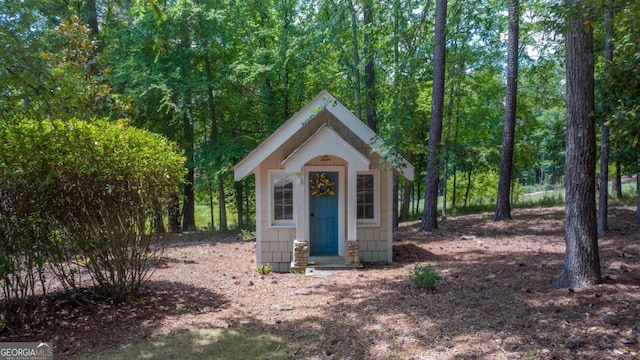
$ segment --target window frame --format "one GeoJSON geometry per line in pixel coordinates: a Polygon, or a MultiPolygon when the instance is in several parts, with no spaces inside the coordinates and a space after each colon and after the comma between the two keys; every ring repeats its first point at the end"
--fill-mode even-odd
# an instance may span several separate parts
{"type": "Polygon", "coordinates": [[[269,170],[268,182],[269,200],[269,217],[270,221],[269,226],[278,228],[296,228],[296,215],[295,192],[295,177],[288,174],[281,170],[269,170]],[[292,219],[275,219],[275,177],[284,176],[291,179],[292,187],[292,219]]]}
{"type": "MultiPolygon", "coordinates": [[[[380,190],[380,174],[379,170],[371,170],[367,171],[357,172],[355,176],[366,175],[373,175],[373,218],[367,219],[357,219],[357,226],[362,227],[380,227],[380,199],[381,195],[380,190]]],[[[359,204],[357,199],[356,210],[356,218],[357,216],[357,208],[359,204]]],[[[357,193],[357,182],[355,188],[357,193]]]]}

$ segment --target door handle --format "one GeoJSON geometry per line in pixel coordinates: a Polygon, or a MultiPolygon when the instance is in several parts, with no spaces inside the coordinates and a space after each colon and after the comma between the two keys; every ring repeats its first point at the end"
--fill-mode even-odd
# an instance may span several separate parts
{"type": "Polygon", "coordinates": [[[310,213],[310,217],[314,217],[316,215],[313,213],[314,212],[310,213]]]}

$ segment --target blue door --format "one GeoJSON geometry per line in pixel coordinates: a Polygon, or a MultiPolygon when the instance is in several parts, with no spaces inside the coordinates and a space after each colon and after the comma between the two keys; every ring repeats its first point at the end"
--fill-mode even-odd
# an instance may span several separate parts
{"type": "Polygon", "coordinates": [[[310,186],[309,192],[310,196],[309,203],[310,229],[310,255],[333,255],[338,254],[338,172],[309,172],[310,186]]]}

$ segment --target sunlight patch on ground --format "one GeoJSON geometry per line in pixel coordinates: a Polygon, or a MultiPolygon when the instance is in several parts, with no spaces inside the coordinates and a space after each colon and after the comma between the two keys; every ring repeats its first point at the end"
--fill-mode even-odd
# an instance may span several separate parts
{"type": "Polygon", "coordinates": [[[252,359],[260,359],[264,358],[275,359],[292,359],[296,351],[295,344],[285,341],[278,336],[217,328],[207,329],[181,330],[152,340],[134,344],[125,348],[89,355],[83,355],[82,359],[161,359],[197,358],[202,359],[237,359],[241,348],[243,358],[252,359]]]}

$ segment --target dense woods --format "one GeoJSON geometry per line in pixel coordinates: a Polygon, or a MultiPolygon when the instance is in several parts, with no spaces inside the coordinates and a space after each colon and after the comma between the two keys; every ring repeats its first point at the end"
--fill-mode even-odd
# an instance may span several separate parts
{"type": "MultiPolygon", "coordinates": [[[[0,111],[3,122],[96,117],[129,118],[134,125],[162,134],[180,144],[187,158],[183,195],[174,206],[173,230],[209,227],[221,229],[250,224],[253,205],[251,184],[233,184],[229,168],[323,88],[329,90],[416,165],[421,180],[411,184],[399,184],[399,217],[405,218],[422,212],[421,199],[430,194],[446,195],[443,211],[499,201],[496,218],[509,218],[509,203],[515,201],[527,185],[562,185],[564,170],[565,105],[564,14],[570,7],[553,0],[504,2],[458,0],[443,4],[447,9],[443,97],[432,105],[432,85],[440,84],[433,67],[437,64],[436,1],[243,1],[32,1],[2,0],[1,28],[0,111]],[[425,190],[429,134],[439,136],[434,174],[425,190]],[[440,132],[434,133],[428,124],[434,109],[444,112],[440,132]],[[195,205],[207,206],[210,212],[205,223],[195,223],[195,205]],[[502,146],[503,128],[505,137],[513,137],[502,146]],[[520,26],[519,42],[513,28],[520,26]],[[498,177],[503,179],[498,197],[498,177]]],[[[610,2],[586,1],[595,38],[596,113],[599,127],[606,127],[609,156],[601,173],[611,168],[615,179],[637,172],[639,128],[636,121],[639,71],[636,58],[639,5],[633,1],[619,0],[610,2]],[[605,61],[605,35],[613,45],[616,56],[605,61]],[[606,36],[604,14],[608,14],[615,33],[606,36]]],[[[435,224],[436,209],[429,204],[427,216],[435,224]]]]}
{"type": "MultiPolygon", "coordinates": [[[[28,123],[54,124],[99,118],[114,122],[126,119],[131,125],[161,135],[178,144],[186,159],[180,192],[161,211],[165,220],[156,223],[172,230],[250,228],[253,222],[254,200],[252,178],[234,184],[231,167],[322,89],[327,89],[379,134],[393,150],[412,160],[418,175],[413,183],[395,182],[398,220],[423,216],[422,231],[437,229],[437,209],[455,211],[476,206],[496,206],[495,219],[509,219],[513,202],[522,201],[525,189],[567,188],[567,216],[577,221],[576,231],[588,230],[589,247],[597,249],[595,221],[596,159],[600,157],[601,233],[606,231],[607,180],[613,180],[612,194],[622,197],[622,178],[640,172],[640,64],[636,57],[640,50],[640,3],[630,0],[593,1],[517,0],[510,1],[468,0],[401,1],[397,0],[290,0],[246,1],[216,0],[142,1],[70,0],[64,1],[0,0],[0,128],[28,123]],[[572,43],[574,34],[590,34],[581,44],[572,43]],[[197,219],[198,208],[207,208],[207,217],[197,219]],[[591,77],[574,83],[570,74],[591,77]]],[[[600,273],[593,273],[590,280],[558,283],[574,285],[598,281],[600,273]]],[[[582,233],[567,233],[567,247],[571,238],[582,239],[582,233]]]]}
{"type": "MultiPolygon", "coordinates": [[[[230,358],[425,358],[605,358],[639,354],[638,308],[640,191],[640,0],[0,0],[0,341],[7,343],[41,340],[56,343],[56,356],[85,355],[100,349],[128,351],[134,343],[153,346],[159,358],[184,357],[196,348],[198,356],[229,333],[236,337],[230,358]],[[384,141],[353,117],[329,138],[339,143],[355,133],[358,146],[344,145],[359,156],[371,150],[360,166],[333,153],[324,167],[315,142],[311,155],[290,171],[274,154],[294,154],[308,143],[295,135],[342,118],[316,118],[330,103],[344,105],[384,141]],[[302,216],[321,218],[299,195],[309,195],[307,174],[337,167],[329,188],[351,186],[324,209],[337,245],[340,233],[341,251],[309,252],[309,239],[327,239],[322,231],[303,239],[312,225],[302,216]],[[277,147],[234,182],[234,167],[324,89],[336,98],[297,114],[314,113],[297,130],[281,135],[277,147]],[[338,259],[351,270],[313,274],[319,264],[308,255],[338,259]],[[212,330],[217,340],[206,337],[177,346],[157,339],[189,337],[192,330],[212,330]],[[270,343],[275,333],[274,350],[256,350],[261,356],[244,356],[250,344],[270,343]],[[304,255],[303,277],[285,273],[297,263],[291,253],[304,255]],[[288,218],[269,217],[277,204],[274,189],[288,218]],[[255,220],[269,228],[274,241],[263,241],[255,220]],[[399,175],[407,169],[405,158],[416,167],[413,182],[399,175]],[[428,280],[429,287],[401,280],[410,267],[409,279],[428,280]],[[272,188],[256,193],[256,183],[272,188]],[[367,132],[350,133],[356,124],[367,132]]],[[[128,358],[156,356],[145,350],[128,358]]]]}

